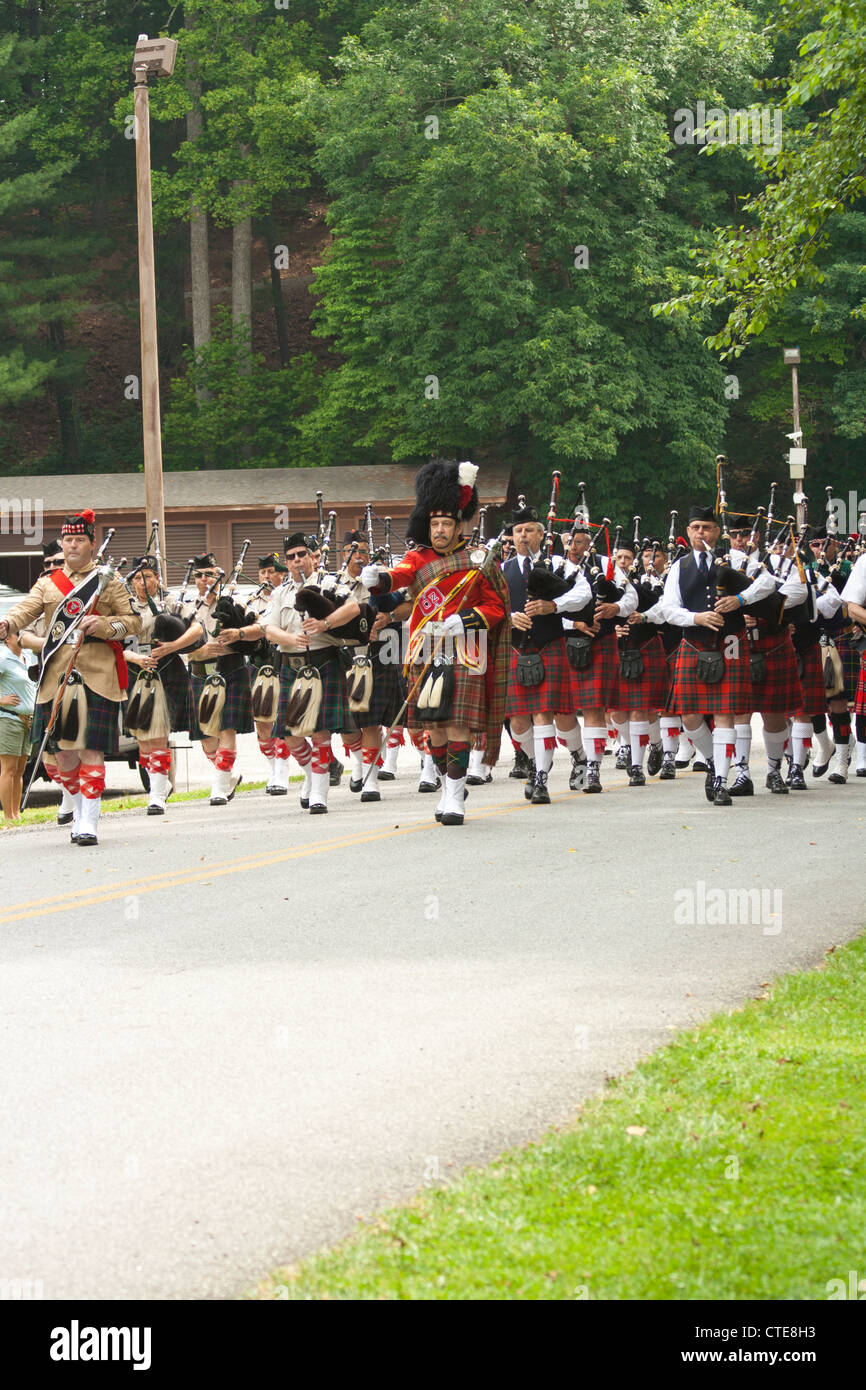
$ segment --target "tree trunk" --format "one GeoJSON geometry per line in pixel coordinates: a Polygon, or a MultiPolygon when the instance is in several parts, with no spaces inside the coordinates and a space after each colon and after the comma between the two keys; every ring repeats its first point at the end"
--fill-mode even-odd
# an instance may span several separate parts
{"type": "Polygon", "coordinates": [[[75,472],[80,462],[80,450],[74,393],[65,378],[62,362],[66,349],[64,324],[59,320],[48,322],[48,331],[51,348],[58,354],[58,371],[51,381],[57,412],[60,434],[61,461],[63,468],[75,472]]]}
{"type": "Polygon", "coordinates": [[[268,243],[271,288],[276,330],[281,366],[285,368],[289,366],[290,358],[285,302],[281,286],[280,270],[276,267],[276,232],[272,219],[268,218],[264,224],[268,243]]]}
{"type": "MultiPolygon", "coordinates": [[[[234,224],[232,231],[232,314],[235,341],[239,346],[245,342],[250,349],[252,345],[252,217],[248,216],[234,224]]],[[[248,355],[242,366],[242,372],[247,375],[251,374],[251,361],[248,355]]],[[[234,180],[234,189],[241,190],[246,182],[242,180],[234,180]]]]}
{"type": "MultiPolygon", "coordinates": [[[[193,346],[197,361],[202,351],[211,341],[211,311],[208,222],[207,212],[201,208],[193,195],[190,201],[190,260],[193,346]]],[[[192,74],[186,87],[194,103],[186,117],[186,140],[193,141],[201,136],[203,120],[200,104],[201,84],[192,66],[192,74]]],[[[208,399],[210,394],[205,388],[198,388],[197,399],[200,408],[208,399]]],[[[185,14],[185,28],[193,29],[195,21],[191,15],[185,14]]]]}

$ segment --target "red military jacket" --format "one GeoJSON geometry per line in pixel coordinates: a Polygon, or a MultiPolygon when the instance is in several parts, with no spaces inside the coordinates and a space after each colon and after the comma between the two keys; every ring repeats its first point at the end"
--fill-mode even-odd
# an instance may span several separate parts
{"type": "MultiPolygon", "coordinates": [[[[493,629],[505,619],[506,607],[499,593],[483,574],[478,573],[465,584],[466,571],[479,569],[470,560],[466,542],[462,541],[451,554],[464,550],[465,562],[464,567],[426,584],[414,599],[410,623],[410,637],[422,621],[428,618],[442,620],[456,613],[460,616],[467,630],[493,629]],[[459,585],[459,593],[451,600],[450,595],[459,585]]],[[[373,593],[411,587],[425,566],[445,557],[430,547],[420,547],[408,552],[398,564],[383,574],[373,593]]]]}

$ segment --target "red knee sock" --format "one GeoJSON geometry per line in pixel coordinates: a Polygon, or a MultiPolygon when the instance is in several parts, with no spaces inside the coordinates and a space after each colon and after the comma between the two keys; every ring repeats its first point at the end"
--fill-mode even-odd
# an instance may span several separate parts
{"type": "Polygon", "coordinates": [[[322,774],[328,772],[331,755],[330,744],[323,744],[315,743],[312,749],[312,770],[314,774],[322,774]]]}
{"type": "Polygon", "coordinates": [[[214,760],[214,765],[218,771],[230,771],[234,764],[237,756],[236,751],[226,748],[220,748],[216,753],[214,760]]]}
{"type": "Polygon", "coordinates": [[[99,799],[104,792],[106,782],[104,764],[88,765],[81,763],[79,770],[80,789],[83,796],[88,799],[99,799]]]}
{"type": "Polygon", "coordinates": [[[153,751],[148,757],[147,770],[152,773],[169,775],[171,764],[171,752],[169,748],[164,748],[153,751]]]}

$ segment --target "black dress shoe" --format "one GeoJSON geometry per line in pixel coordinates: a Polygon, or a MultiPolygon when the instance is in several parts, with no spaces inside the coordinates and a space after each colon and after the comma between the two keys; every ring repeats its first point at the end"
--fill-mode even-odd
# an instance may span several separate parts
{"type": "Polygon", "coordinates": [[[790,790],[802,791],[808,789],[803,772],[803,768],[794,762],[791,767],[788,782],[790,790]]]}
{"type": "Polygon", "coordinates": [[[366,790],[361,793],[360,799],[362,803],[373,802],[381,802],[381,794],[376,790],[366,790]]]}
{"type": "Polygon", "coordinates": [[[734,797],[754,796],[754,785],[752,780],[749,776],[738,773],[737,777],[733,785],[729,790],[729,794],[734,797]]]}
{"type": "Polygon", "coordinates": [[[732,798],[724,783],[723,779],[720,777],[715,779],[714,788],[713,804],[716,806],[728,806],[732,804],[732,798]]]}
{"type": "Polygon", "coordinates": [[[547,788],[547,780],[548,774],[544,772],[536,772],[533,791],[531,798],[531,804],[550,804],[550,797],[547,788]]]}
{"type": "Polygon", "coordinates": [[[779,769],[772,769],[768,771],[765,782],[765,787],[775,794],[788,794],[788,788],[785,784],[784,780],[779,769]]]}
{"type": "Polygon", "coordinates": [[[647,775],[654,776],[660,771],[663,761],[663,747],[661,743],[656,744],[650,744],[647,757],[647,775]]]}
{"type": "Polygon", "coordinates": [[[530,761],[527,754],[521,749],[516,752],[514,763],[512,768],[509,772],[509,777],[514,779],[525,780],[529,773],[530,761]]]}
{"type": "Polygon", "coordinates": [[[418,791],[421,793],[432,793],[440,790],[441,786],[441,779],[439,779],[435,782],[428,782],[423,780],[419,782],[418,791]]]}
{"type": "Polygon", "coordinates": [[[345,769],[343,764],[338,759],[332,759],[329,764],[329,782],[330,786],[336,786],[340,784],[342,774],[345,769]]]}
{"type": "Polygon", "coordinates": [[[533,796],[536,776],[536,769],[534,761],[530,763],[530,770],[524,788],[524,793],[526,801],[531,801],[533,796]]]}
{"type": "Polygon", "coordinates": [[[318,815],[327,814],[328,810],[328,806],[318,803],[310,806],[309,811],[311,815],[318,815]]]}
{"type": "Polygon", "coordinates": [[[74,813],[72,812],[57,815],[57,824],[60,826],[65,826],[71,824],[74,819],[74,813]]]}
{"type": "Polygon", "coordinates": [[[390,771],[380,770],[379,775],[379,780],[383,780],[387,781],[396,780],[396,775],[390,771]]]}
{"type": "Polygon", "coordinates": [[[645,775],[641,769],[634,764],[629,771],[629,786],[642,786],[646,785],[646,779],[645,775]]]}
{"type": "Polygon", "coordinates": [[[708,801],[712,803],[715,798],[715,788],[716,776],[713,762],[711,758],[706,766],[705,785],[705,794],[708,801]]]}
{"type": "Polygon", "coordinates": [[[819,778],[826,773],[830,765],[830,758],[826,762],[820,763],[817,762],[813,763],[811,774],[813,778],[819,778]]]}
{"type": "Polygon", "coordinates": [[[165,814],[165,808],[154,804],[149,804],[146,813],[149,816],[161,816],[165,814]]]}
{"type": "Polygon", "coordinates": [[[586,756],[582,753],[572,752],[571,756],[572,762],[572,766],[569,778],[569,789],[576,791],[581,790],[584,784],[586,776],[587,762],[586,756]]]}
{"type": "Polygon", "coordinates": [[[631,768],[631,753],[629,747],[622,745],[617,753],[615,765],[618,770],[626,770],[631,768]]]}
{"type": "Polygon", "coordinates": [[[592,765],[588,765],[585,783],[582,789],[584,793],[602,793],[602,788],[598,763],[592,765]]]}
{"type": "Polygon", "coordinates": [[[300,800],[300,805],[303,810],[308,810],[310,805],[308,796],[307,798],[301,797],[300,800]]]}
{"type": "Polygon", "coordinates": [[[83,833],[79,833],[73,842],[80,846],[93,846],[98,844],[97,836],[92,833],[87,832],[83,833]]]}
{"type": "Polygon", "coordinates": [[[360,792],[363,786],[363,779],[350,778],[349,788],[351,793],[356,793],[360,792]]]}
{"type": "Polygon", "coordinates": [[[675,780],[676,776],[676,764],[673,755],[665,752],[659,776],[659,780],[675,780]]]}
{"type": "Polygon", "coordinates": [[[696,757],[692,765],[692,771],[704,772],[708,772],[712,766],[712,759],[709,763],[698,757],[696,757]]]}

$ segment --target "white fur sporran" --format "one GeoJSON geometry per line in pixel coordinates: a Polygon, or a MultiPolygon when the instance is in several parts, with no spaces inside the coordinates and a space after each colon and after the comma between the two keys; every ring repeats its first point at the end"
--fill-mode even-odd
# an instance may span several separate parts
{"type": "Polygon", "coordinates": [[[372,660],[368,657],[354,657],[352,666],[347,674],[347,686],[350,711],[354,713],[365,713],[369,712],[373,689],[373,669],[372,660]]]}
{"type": "Polygon", "coordinates": [[[304,737],[316,731],[323,698],[323,684],[319,669],[305,664],[299,671],[293,684],[285,715],[285,726],[293,736],[304,737]]]}
{"type": "Polygon", "coordinates": [[[166,739],[171,732],[170,712],[162,680],[156,671],[143,670],[138,675],[129,698],[126,711],[126,726],[132,737],[139,741],[160,740],[166,739]]]}

